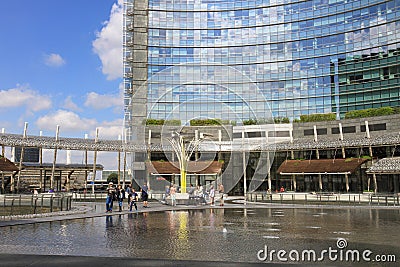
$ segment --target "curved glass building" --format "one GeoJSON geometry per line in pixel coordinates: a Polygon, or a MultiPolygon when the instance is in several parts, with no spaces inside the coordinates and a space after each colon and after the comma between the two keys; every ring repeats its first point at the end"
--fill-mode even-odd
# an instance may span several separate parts
{"type": "Polygon", "coordinates": [[[263,112],[271,111],[274,117],[298,118],[302,114],[335,112],[338,119],[348,111],[383,106],[399,106],[400,63],[400,1],[365,0],[322,0],[308,1],[272,0],[127,0],[126,5],[124,35],[124,66],[126,101],[126,120],[134,124],[146,117],[165,119],[176,118],[177,113],[182,120],[195,117],[208,117],[235,120],[262,116],[263,112]],[[268,106],[259,103],[265,101],[268,106]]]}

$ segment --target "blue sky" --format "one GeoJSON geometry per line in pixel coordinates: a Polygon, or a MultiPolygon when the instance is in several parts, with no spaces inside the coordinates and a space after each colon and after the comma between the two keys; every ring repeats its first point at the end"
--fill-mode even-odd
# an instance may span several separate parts
{"type": "Polygon", "coordinates": [[[24,122],[28,122],[28,135],[38,135],[41,130],[45,136],[55,136],[56,125],[60,125],[60,136],[69,137],[82,137],[87,133],[93,139],[96,127],[99,127],[99,134],[101,139],[117,139],[121,132],[123,112],[122,85],[122,0],[71,0],[65,1],[43,0],[19,0],[17,1],[1,1],[0,8],[0,128],[4,128],[6,133],[22,134],[24,122]]]}

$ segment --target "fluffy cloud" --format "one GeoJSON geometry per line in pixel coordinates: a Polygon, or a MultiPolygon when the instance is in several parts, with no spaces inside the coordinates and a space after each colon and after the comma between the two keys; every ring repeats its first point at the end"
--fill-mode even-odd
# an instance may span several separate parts
{"type": "Polygon", "coordinates": [[[59,110],[54,113],[48,114],[39,118],[36,122],[37,127],[42,130],[55,131],[57,125],[60,125],[60,131],[62,136],[62,133],[66,133],[89,132],[89,138],[95,138],[96,126],[99,130],[99,139],[106,139],[117,140],[119,136],[122,132],[123,124],[123,120],[119,119],[109,122],[105,121],[100,123],[95,119],[82,118],[77,114],[71,111],[59,110]]]}
{"type": "MultiPolygon", "coordinates": [[[[99,139],[108,139],[117,140],[122,134],[123,124],[123,120],[121,119],[117,119],[117,120],[109,122],[102,122],[99,127],[97,127],[99,130],[99,139]]],[[[95,137],[96,131],[95,129],[90,132],[90,136],[95,137]]]]}
{"type": "Polygon", "coordinates": [[[65,99],[63,106],[63,108],[74,111],[81,111],[82,109],[77,106],[72,100],[72,98],[73,97],[69,96],[65,99]]]}
{"type": "Polygon", "coordinates": [[[122,110],[123,102],[123,98],[121,94],[119,95],[101,95],[94,92],[91,92],[87,94],[86,100],[84,104],[86,107],[90,107],[96,109],[103,109],[111,107],[115,107],[121,110],[122,110]]]}
{"type": "Polygon", "coordinates": [[[44,55],[44,60],[46,65],[52,67],[59,67],[65,64],[65,60],[58,54],[51,53],[53,54],[44,55]]]}
{"type": "Polygon", "coordinates": [[[42,110],[49,109],[52,104],[51,100],[48,96],[44,95],[40,95],[38,92],[31,89],[26,85],[22,86],[17,84],[17,87],[12,89],[4,90],[0,90],[0,94],[1,104],[0,109],[5,108],[17,108],[15,107],[21,108],[25,107],[27,112],[36,112],[42,110]]]}
{"type": "Polygon", "coordinates": [[[64,132],[68,132],[87,131],[92,129],[96,127],[97,123],[96,119],[88,119],[82,118],[77,114],[71,111],[59,110],[54,113],[43,116],[38,118],[36,122],[37,127],[42,130],[47,130],[54,131],[57,125],[60,125],[60,131],[64,132]]]}
{"type": "Polygon", "coordinates": [[[122,47],[123,25],[123,0],[118,0],[118,3],[114,4],[111,11],[109,20],[104,22],[104,25],[100,32],[97,33],[96,40],[93,41],[93,51],[99,56],[102,63],[102,70],[103,74],[107,75],[107,79],[110,80],[116,79],[122,77],[122,47]]]}

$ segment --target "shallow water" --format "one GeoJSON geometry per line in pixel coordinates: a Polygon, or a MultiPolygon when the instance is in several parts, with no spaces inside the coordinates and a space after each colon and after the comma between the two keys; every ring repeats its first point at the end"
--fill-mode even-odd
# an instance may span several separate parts
{"type": "Polygon", "coordinates": [[[257,253],[268,245],[268,250],[312,250],[319,251],[330,248],[338,249],[337,239],[342,238],[348,243],[346,249],[370,250],[375,254],[394,254],[400,259],[400,210],[355,208],[345,209],[291,209],[264,208],[260,209],[215,209],[157,212],[107,216],[94,218],[0,228],[0,253],[36,254],[53,255],[110,256],[161,259],[183,259],[217,261],[258,262],[257,253]]]}

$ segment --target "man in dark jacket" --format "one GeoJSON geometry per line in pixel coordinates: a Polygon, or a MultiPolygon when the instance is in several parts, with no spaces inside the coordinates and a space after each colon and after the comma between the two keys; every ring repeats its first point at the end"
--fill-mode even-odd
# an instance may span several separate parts
{"type": "Polygon", "coordinates": [[[125,198],[125,190],[121,187],[123,186],[119,185],[118,186],[116,193],[116,197],[118,201],[119,207],[119,212],[123,211],[122,210],[123,201],[125,198]]]}

